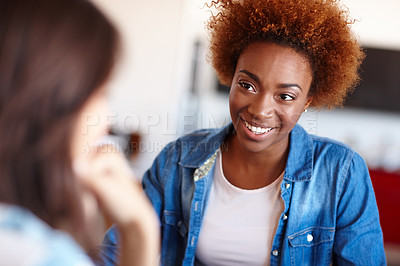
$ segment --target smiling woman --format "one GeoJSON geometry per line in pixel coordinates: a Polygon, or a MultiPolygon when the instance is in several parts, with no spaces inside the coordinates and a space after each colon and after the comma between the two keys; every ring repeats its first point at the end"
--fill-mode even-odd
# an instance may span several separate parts
{"type": "MultiPolygon", "coordinates": [[[[363,159],[349,147],[341,143],[309,134],[296,123],[308,107],[334,107],[340,105],[359,79],[358,70],[364,55],[349,27],[352,21],[338,0],[215,0],[211,5],[216,13],[210,19],[210,60],[223,84],[230,86],[229,104],[232,123],[223,129],[204,129],[185,136],[171,143],[161,152],[143,178],[143,186],[159,216],[162,226],[162,242],[161,263],[165,265],[326,265],[332,264],[385,265],[385,257],[378,211],[367,167],[363,159]]],[[[105,238],[106,249],[111,259],[116,253],[115,231],[111,230],[105,238]]]]}

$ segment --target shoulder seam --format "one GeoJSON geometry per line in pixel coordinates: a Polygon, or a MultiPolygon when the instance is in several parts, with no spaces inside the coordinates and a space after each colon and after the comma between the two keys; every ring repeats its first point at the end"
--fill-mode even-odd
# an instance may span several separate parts
{"type": "Polygon", "coordinates": [[[355,152],[354,149],[347,144],[344,143],[330,138],[313,135],[310,134],[311,137],[313,142],[319,142],[329,144],[333,144],[341,147],[351,152],[355,152]]]}

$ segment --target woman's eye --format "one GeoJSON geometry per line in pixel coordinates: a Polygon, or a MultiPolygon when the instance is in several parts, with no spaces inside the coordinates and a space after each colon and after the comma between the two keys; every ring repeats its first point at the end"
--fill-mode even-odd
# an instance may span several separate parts
{"type": "Polygon", "coordinates": [[[294,96],[287,94],[281,94],[280,97],[282,100],[289,101],[294,100],[295,98],[294,96]]]}
{"type": "Polygon", "coordinates": [[[239,85],[248,91],[255,92],[255,90],[254,86],[249,83],[245,82],[239,82],[239,85]]]}

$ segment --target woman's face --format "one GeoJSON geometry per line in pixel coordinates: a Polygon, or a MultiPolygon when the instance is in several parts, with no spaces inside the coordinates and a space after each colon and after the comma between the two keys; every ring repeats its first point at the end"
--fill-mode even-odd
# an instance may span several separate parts
{"type": "Polygon", "coordinates": [[[252,152],[258,152],[287,149],[288,145],[289,134],[305,109],[310,105],[311,99],[308,94],[312,80],[312,73],[309,61],[302,55],[293,49],[270,43],[254,43],[247,47],[239,57],[231,87],[229,101],[231,117],[237,134],[234,136],[245,150],[252,152]]]}
{"type": "Polygon", "coordinates": [[[81,110],[78,116],[75,127],[74,135],[72,141],[72,160],[74,161],[77,159],[87,159],[91,145],[106,135],[107,131],[107,117],[109,113],[108,102],[105,88],[100,88],[89,98],[81,110]]]}
{"type": "MultiPolygon", "coordinates": [[[[107,119],[109,113],[107,96],[105,88],[99,88],[86,102],[79,112],[75,125],[72,141],[71,153],[73,169],[80,184],[81,178],[90,178],[90,168],[91,170],[94,157],[91,146],[106,135],[108,126],[107,119]]],[[[79,235],[74,235],[75,239],[85,248],[92,248],[93,242],[102,241],[95,236],[100,236],[104,230],[102,222],[102,216],[100,215],[98,205],[94,195],[84,185],[79,194],[83,209],[83,213],[85,222],[84,226],[85,230],[91,238],[87,239],[79,235]]]]}

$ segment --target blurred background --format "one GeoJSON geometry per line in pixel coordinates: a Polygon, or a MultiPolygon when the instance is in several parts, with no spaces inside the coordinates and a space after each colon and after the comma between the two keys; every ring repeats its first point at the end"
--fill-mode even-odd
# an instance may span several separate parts
{"type": "MultiPolygon", "coordinates": [[[[205,23],[210,14],[202,0],[151,0],[143,1],[121,0],[92,0],[114,21],[121,33],[123,50],[117,68],[109,86],[112,113],[108,121],[115,134],[125,136],[136,174],[141,177],[159,151],[169,142],[186,133],[199,128],[220,127],[230,122],[227,89],[220,86],[214,72],[206,60],[207,46],[207,34],[205,30],[205,23]]],[[[301,117],[300,123],[311,133],[336,139],[350,145],[365,158],[369,166],[380,212],[389,265],[400,265],[400,230],[396,224],[400,219],[400,20],[400,0],[345,0],[341,2],[349,8],[352,18],[357,20],[352,29],[366,50],[367,57],[362,67],[362,82],[346,103],[344,108],[335,110],[310,110],[301,117]]]]}

